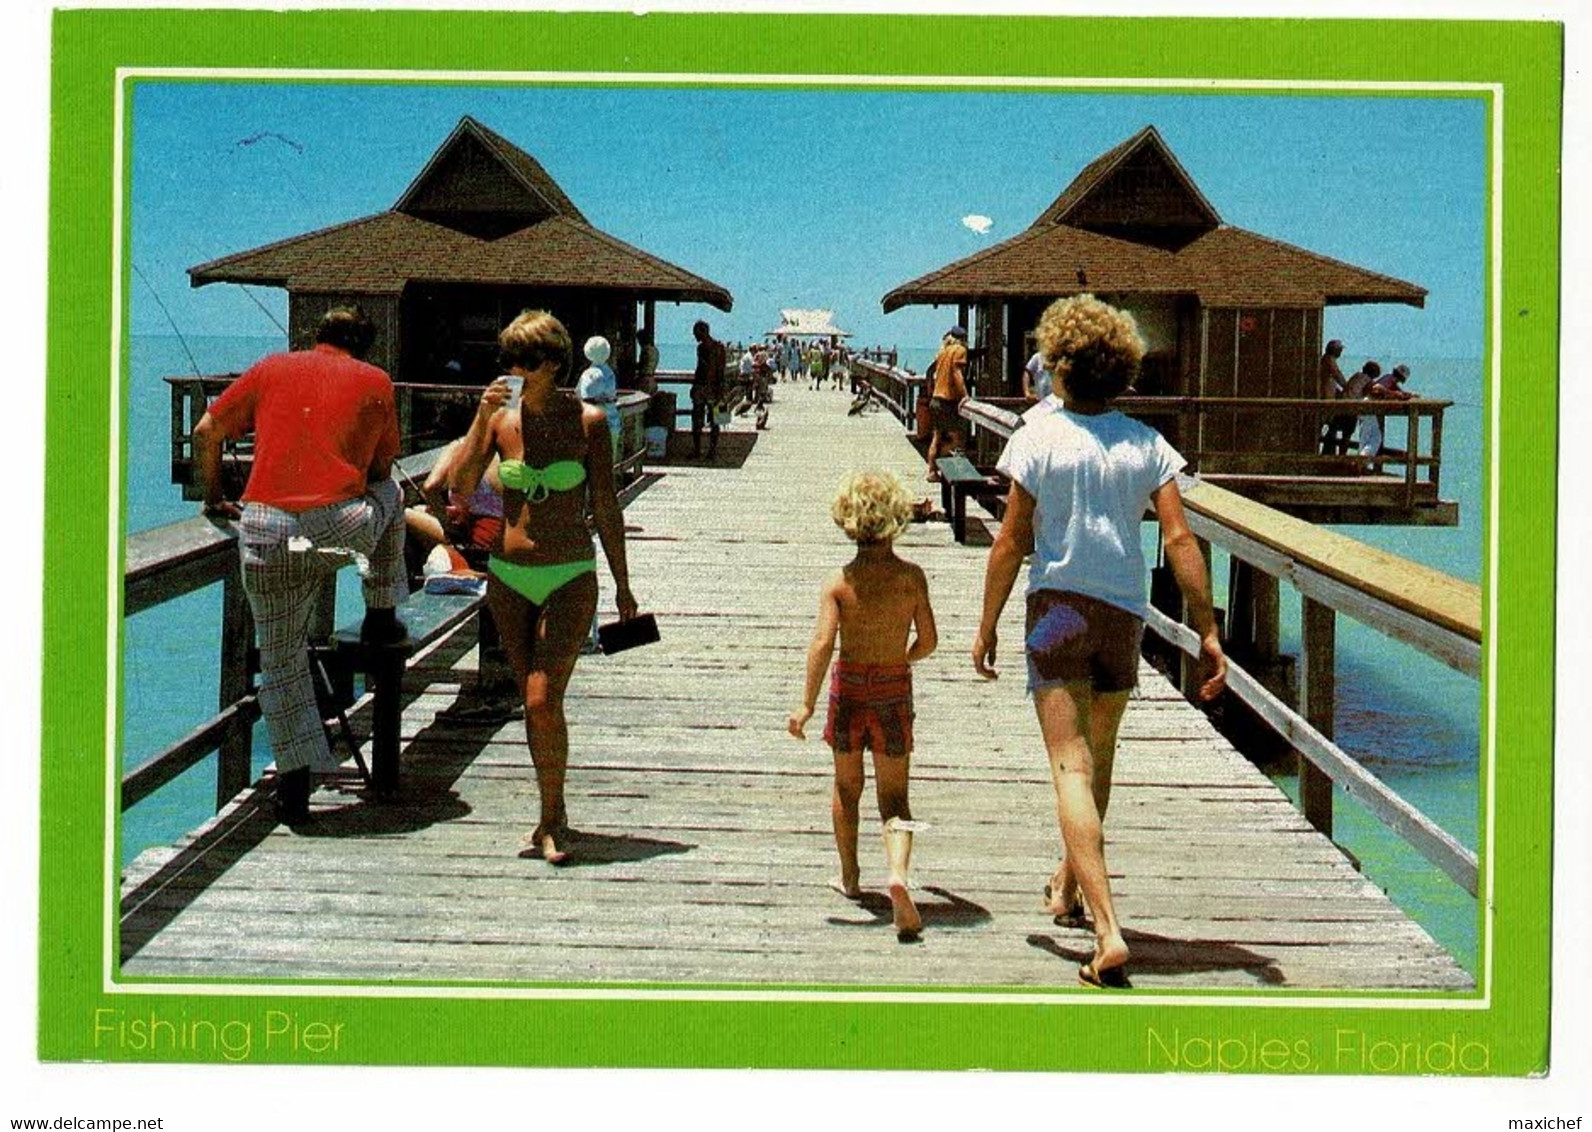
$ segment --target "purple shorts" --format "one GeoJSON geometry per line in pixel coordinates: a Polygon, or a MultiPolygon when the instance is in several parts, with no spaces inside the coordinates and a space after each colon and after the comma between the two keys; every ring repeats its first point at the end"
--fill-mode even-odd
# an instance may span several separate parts
{"type": "Polygon", "coordinates": [[[1095,692],[1122,692],[1136,685],[1143,621],[1123,608],[1080,594],[1044,589],[1031,592],[1027,598],[1025,645],[1029,692],[1062,683],[1088,683],[1095,692]]]}

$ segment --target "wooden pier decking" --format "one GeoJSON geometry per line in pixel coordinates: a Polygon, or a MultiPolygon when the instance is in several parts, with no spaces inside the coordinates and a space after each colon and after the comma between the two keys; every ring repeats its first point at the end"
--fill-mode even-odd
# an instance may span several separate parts
{"type": "MultiPolygon", "coordinates": [[[[921,486],[923,463],[888,414],[847,417],[848,394],[778,385],[770,431],[726,433],[717,466],[676,458],[627,508],[632,583],[643,608],[657,612],[664,641],[620,656],[583,658],[571,687],[569,804],[576,862],[562,869],[516,856],[536,811],[535,785],[521,723],[473,727],[436,718],[474,675],[473,629],[444,641],[410,671],[401,801],[378,805],[325,787],[314,796],[315,820],[294,831],[271,821],[269,802],[247,792],[182,845],[143,854],[124,875],[121,944],[123,977],[557,983],[662,983],[1069,989],[1093,937],[1052,923],[1039,904],[1058,846],[1050,778],[1021,677],[1021,601],[1014,596],[1002,628],[1001,681],[981,682],[968,656],[981,598],[984,551],[955,544],[945,523],[914,525],[898,546],[929,573],[941,650],[917,667],[917,744],[912,777],[913,814],[934,827],[916,838],[913,875],[925,926],[920,942],[901,945],[890,928],[877,819],[864,795],[863,884],[876,890],[855,905],[825,887],[836,868],[829,822],[830,757],[820,739],[822,702],[803,745],[784,735],[785,717],[798,698],[820,580],[850,553],[827,514],[834,485],[846,469],[877,465],[921,486]]],[[[1148,666],[1124,725],[1107,831],[1109,860],[1139,989],[1471,989],[1474,980],[1319,833],[1148,666]]]]}

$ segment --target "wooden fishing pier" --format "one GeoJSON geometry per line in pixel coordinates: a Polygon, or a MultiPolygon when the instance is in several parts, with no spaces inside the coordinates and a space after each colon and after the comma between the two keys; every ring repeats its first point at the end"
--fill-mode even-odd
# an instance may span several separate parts
{"type": "MultiPolygon", "coordinates": [[[[805,745],[785,735],[785,717],[798,699],[820,581],[850,553],[827,508],[843,471],[881,466],[920,486],[924,465],[895,416],[878,410],[848,417],[849,394],[778,384],[769,431],[736,422],[713,464],[691,459],[677,436],[668,461],[648,468],[629,494],[626,515],[632,583],[643,608],[657,613],[663,641],[619,656],[583,658],[570,691],[571,762],[568,789],[575,861],[562,869],[517,855],[536,814],[535,784],[521,721],[477,723],[444,714],[477,679],[476,620],[467,618],[413,661],[403,684],[400,796],[386,803],[362,798],[352,777],[316,791],[311,821],[294,830],[273,822],[268,785],[223,777],[218,815],[175,846],[145,852],[124,871],[119,936],[122,979],[313,980],[409,983],[658,984],[1075,990],[1074,967],[1091,953],[1091,934],[1053,923],[1039,896],[1058,853],[1053,791],[1022,677],[1021,601],[1011,601],[1002,629],[1001,680],[981,682],[968,655],[979,611],[985,553],[936,521],[913,526],[898,547],[928,571],[942,645],[916,669],[918,746],[912,771],[913,814],[933,827],[916,838],[913,876],[925,927],[918,943],[900,944],[890,926],[877,822],[864,795],[862,902],[850,903],[825,885],[837,869],[828,816],[831,761],[815,720],[805,745]]],[[[1457,667],[1475,664],[1480,612],[1473,587],[1443,599],[1460,611],[1436,629],[1427,609],[1384,611],[1380,597],[1331,578],[1307,597],[1314,641],[1302,685],[1311,701],[1278,715],[1316,774],[1316,813],[1303,813],[1148,664],[1124,725],[1107,831],[1108,854],[1139,990],[1473,990],[1476,981],[1329,841],[1332,783],[1365,802],[1474,894],[1476,860],[1354,766],[1341,766],[1330,741],[1331,618],[1386,618],[1399,639],[1449,650],[1457,667]]],[[[129,553],[129,593],[146,594],[160,576],[226,558],[215,537],[196,537],[185,561],[129,553]]],[[[1269,543],[1273,570],[1296,581],[1311,574],[1269,543]]],[[[204,733],[213,750],[242,725],[226,720],[204,733]]],[[[233,661],[221,695],[249,700],[233,661]]],[[[369,703],[354,713],[355,728],[370,732],[369,703]]],[[[973,543],[994,521],[975,517],[973,543]]]]}

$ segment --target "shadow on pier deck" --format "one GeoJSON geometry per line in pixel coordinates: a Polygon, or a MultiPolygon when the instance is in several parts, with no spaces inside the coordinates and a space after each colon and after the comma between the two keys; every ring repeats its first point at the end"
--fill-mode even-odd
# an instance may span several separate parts
{"type": "MultiPolygon", "coordinates": [[[[733,440],[748,451],[724,468],[686,459],[669,464],[627,510],[633,585],[644,607],[658,612],[663,643],[616,657],[583,659],[571,688],[569,802],[577,862],[559,870],[516,855],[537,803],[521,724],[460,726],[437,718],[474,674],[473,627],[444,640],[410,670],[402,800],[383,806],[325,787],[314,797],[315,820],[296,831],[274,825],[251,789],[180,846],[142,855],[124,876],[121,944],[123,977],[447,981],[1070,988],[1092,937],[1052,923],[1039,898],[1057,852],[1053,794],[1021,676],[1021,602],[1012,602],[1003,629],[1003,680],[983,684],[965,656],[977,619],[985,554],[954,543],[944,523],[914,526],[899,546],[929,572],[942,645],[919,669],[913,811],[934,828],[918,836],[913,865],[926,927],[918,944],[897,943],[882,894],[853,905],[825,887],[836,868],[828,815],[831,757],[817,738],[801,745],[784,735],[784,721],[798,694],[820,579],[849,553],[827,514],[831,491],[843,468],[881,465],[920,485],[923,467],[895,421],[883,413],[847,418],[848,395],[784,385],[768,433],[733,440]]],[[[1148,668],[1123,730],[1107,845],[1139,989],[1472,989],[1473,979],[1402,913],[1160,677],[1148,668]]],[[[863,885],[882,885],[882,851],[864,799],[863,885]]]]}

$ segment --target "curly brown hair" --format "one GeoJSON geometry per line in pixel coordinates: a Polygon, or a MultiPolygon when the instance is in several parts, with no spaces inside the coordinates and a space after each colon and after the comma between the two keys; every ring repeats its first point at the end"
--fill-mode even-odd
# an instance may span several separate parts
{"type": "Polygon", "coordinates": [[[1057,300],[1046,309],[1036,329],[1037,342],[1047,365],[1074,399],[1109,402],[1122,394],[1136,377],[1146,348],[1133,317],[1086,293],[1057,300]]]}

